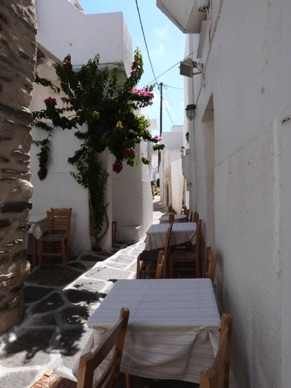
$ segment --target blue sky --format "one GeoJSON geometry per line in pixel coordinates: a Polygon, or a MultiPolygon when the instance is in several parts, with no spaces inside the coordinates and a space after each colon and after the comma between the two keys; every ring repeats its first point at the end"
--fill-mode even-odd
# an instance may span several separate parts
{"type": "MultiPolygon", "coordinates": [[[[138,46],[143,54],[144,68],[144,73],[141,81],[138,87],[142,87],[150,83],[154,83],[156,77],[158,83],[163,83],[163,131],[169,131],[172,125],[182,125],[184,118],[184,94],[183,90],[184,82],[184,77],[179,74],[179,63],[184,57],[186,36],[156,7],[156,0],[138,0],[138,5],[150,58],[154,72],[152,70],[146,48],[135,0],[108,0],[104,1],[96,0],[79,0],[86,14],[94,13],[123,12],[132,38],[133,50],[138,46]]],[[[154,104],[147,109],[150,119],[157,119],[159,126],[160,118],[160,93],[157,87],[154,91],[156,95],[154,104]]]]}

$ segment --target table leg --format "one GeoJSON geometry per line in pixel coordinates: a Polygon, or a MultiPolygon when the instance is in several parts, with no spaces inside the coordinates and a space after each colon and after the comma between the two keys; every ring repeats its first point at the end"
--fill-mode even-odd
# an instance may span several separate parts
{"type": "Polygon", "coordinates": [[[132,382],[131,375],[126,373],[125,374],[126,388],[132,388],[132,382]]]}

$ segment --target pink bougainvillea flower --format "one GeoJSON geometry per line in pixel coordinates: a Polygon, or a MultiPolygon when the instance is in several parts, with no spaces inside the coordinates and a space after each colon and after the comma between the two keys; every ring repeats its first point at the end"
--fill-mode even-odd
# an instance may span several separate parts
{"type": "Polygon", "coordinates": [[[123,163],[120,161],[116,160],[114,164],[113,165],[113,171],[117,173],[120,173],[122,171],[123,167],[123,163]]]}
{"type": "Polygon", "coordinates": [[[57,103],[56,99],[52,97],[49,97],[45,99],[44,102],[45,103],[47,107],[53,107],[57,105],[57,103]]]}
{"type": "Polygon", "coordinates": [[[158,142],[162,141],[162,138],[157,135],[155,135],[154,138],[155,141],[158,142]]]}
{"type": "Polygon", "coordinates": [[[133,157],[135,156],[135,152],[133,148],[126,148],[123,152],[124,157],[126,158],[133,157]]]}
{"type": "Polygon", "coordinates": [[[38,172],[38,176],[40,180],[41,180],[45,179],[46,175],[43,171],[39,170],[38,172]]]}
{"type": "Polygon", "coordinates": [[[149,98],[153,98],[154,97],[154,93],[148,90],[147,86],[146,88],[140,89],[134,88],[132,89],[132,93],[137,95],[140,96],[149,98]]]}

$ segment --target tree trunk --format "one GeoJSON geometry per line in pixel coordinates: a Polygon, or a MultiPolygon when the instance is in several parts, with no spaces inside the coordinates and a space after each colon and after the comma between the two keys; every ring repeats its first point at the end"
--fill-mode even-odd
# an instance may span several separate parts
{"type": "Polygon", "coordinates": [[[31,138],[30,128],[32,117],[28,109],[30,103],[36,58],[36,22],[34,0],[2,0],[0,11],[0,116],[0,252],[0,335],[22,321],[25,314],[25,308],[23,294],[23,283],[30,271],[30,266],[27,260],[27,225],[30,206],[29,200],[32,194],[32,186],[29,181],[30,177],[29,171],[31,138]]]}

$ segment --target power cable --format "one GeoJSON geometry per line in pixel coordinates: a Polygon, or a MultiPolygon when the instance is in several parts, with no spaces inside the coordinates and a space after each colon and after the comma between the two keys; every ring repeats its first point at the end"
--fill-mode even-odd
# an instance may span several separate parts
{"type": "Polygon", "coordinates": [[[143,25],[139,8],[138,1],[139,0],[135,0],[137,10],[139,18],[141,28],[145,44],[148,57],[149,61],[154,77],[154,79],[156,82],[157,84],[157,78],[155,73],[153,67],[147,43],[144,30],[143,25]]]}
{"type": "Polygon", "coordinates": [[[185,89],[181,88],[167,85],[163,85],[167,88],[174,89],[183,91],[185,89]]]}
{"type": "Polygon", "coordinates": [[[155,79],[145,85],[149,85],[152,84],[155,80],[157,83],[157,79],[158,79],[171,70],[178,65],[183,61],[189,57],[193,54],[198,51],[198,49],[189,54],[181,60],[180,61],[176,63],[172,66],[157,77],[155,75],[155,79]]]}
{"type": "MultiPolygon", "coordinates": [[[[135,0],[136,8],[138,13],[139,19],[140,24],[146,49],[151,69],[155,79],[146,85],[152,84],[154,80],[155,81],[157,85],[158,84],[157,79],[164,75],[165,74],[179,64],[181,61],[178,62],[159,76],[158,78],[156,75],[153,66],[146,39],[142,21],[138,3],[138,0],[135,0]]],[[[173,125],[174,125],[173,119],[172,118],[166,105],[165,101],[162,96],[162,102],[165,109],[173,125]]],[[[198,50],[195,50],[195,51],[186,56],[183,60],[184,60],[189,57],[198,50]]],[[[181,88],[175,88],[177,89],[184,90],[181,88]]],[[[176,87],[171,87],[174,88],[176,87]]]]}
{"type": "Polygon", "coordinates": [[[182,120],[176,109],[174,104],[172,102],[169,96],[168,89],[167,91],[168,87],[167,85],[164,85],[164,87],[166,91],[167,95],[167,99],[170,103],[172,107],[180,121],[182,121],[182,120]]]}
{"type": "Polygon", "coordinates": [[[173,126],[174,124],[174,122],[171,116],[167,107],[164,99],[162,99],[163,105],[172,123],[173,126]]]}

